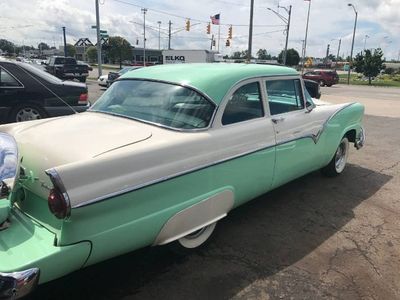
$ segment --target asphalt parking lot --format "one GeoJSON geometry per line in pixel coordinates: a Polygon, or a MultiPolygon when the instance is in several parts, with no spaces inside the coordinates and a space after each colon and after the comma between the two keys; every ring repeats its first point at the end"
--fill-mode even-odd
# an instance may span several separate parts
{"type": "MultiPolygon", "coordinates": [[[[92,266],[40,287],[33,295],[34,299],[266,299],[400,299],[400,93],[400,89],[389,88],[351,87],[339,85],[322,89],[322,99],[336,103],[358,100],[366,105],[365,127],[367,134],[367,145],[359,151],[352,148],[345,173],[336,178],[324,178],[317,172],[312,173],[254,200],[232,212],[218,224],[215,235],[208,246],[189,255],[182,256],[171,253],[167,247],[147,248],[92,266]]],[[[102,91],[95,82],[88,81],[89,91],[92,103],[102,91]]]]}

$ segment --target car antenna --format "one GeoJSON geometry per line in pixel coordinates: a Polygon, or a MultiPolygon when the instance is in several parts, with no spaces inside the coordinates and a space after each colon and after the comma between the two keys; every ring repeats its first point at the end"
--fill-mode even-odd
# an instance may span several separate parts
{"type": "Polygon", "coordinates": [[[37,82],[52,94],[67,106],[76,114],[78,113],[75,109],[59,96],[49,88],[41,82],[41,81],[31,74],[26,70],[22,67],[17,64],[16,65],[29,76],[37,82]]]}

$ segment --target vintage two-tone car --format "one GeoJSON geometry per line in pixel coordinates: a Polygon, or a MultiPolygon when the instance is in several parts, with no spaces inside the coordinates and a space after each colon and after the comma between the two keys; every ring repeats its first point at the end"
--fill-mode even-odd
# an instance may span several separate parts
{"type": "Polygon", "coordinates": [[[305,174],[321,168],[326,175],[332,176],[343,173],[352,142],[357,149],[363,146],[365,138],[362,122],[364,107],[357,103],[334,105],[315,105],[304,88],[304,83],[296,71],[287,67],[244,64],[222,64],[191,64],[156,66],[127,73],[115,82],[87,112],[69,116],[0,126],[1,169],[0,232],[0,297],[20,297],[28,293],[39,283],[44,283],[79,269],[127,252],[150,245],[161,245],[173,243],[187,249],[199,247],[210,237],[218,220],[224,218],[233,208],[305,174]]]}

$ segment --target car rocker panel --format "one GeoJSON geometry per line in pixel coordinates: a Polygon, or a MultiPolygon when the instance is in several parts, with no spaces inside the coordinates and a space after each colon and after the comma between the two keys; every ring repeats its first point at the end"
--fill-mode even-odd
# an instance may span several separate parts
{"type": "MultiPolygon", "coordinates": [[[[4,149],[4,141],[15,140],[14,150],[18,148],[18,159],[13,159],[15,182],[10,188],[8,198],[0,200],[0,222],[4,227],[0,233],[0,296],[12,292],[18,297],[25,295],[28,290],[14,285],[21,272],[35,271],[25,279],[30,291],[37,283],[44,283],[83,267],[148,245],[161,245],[177,241],[185,247],[192,248],[202,244],[212,231],[216,222],[227,215],[230,210],[287,182],[328,165],[334,156],[344,136],[361,149],[366,139],[361,124],[364,108],[358,103],[334,105],[305,105],[297,110],[271,115],[268,99],[273,95],[265,86],[265,81],[285,78],[299,80],[296,72],[288,68],[245,65],[238,66],[205,64],[192,66],[175,66],[144,68],[128,74],[117,80],[98,102],[114,101],[111,96],[131,80],[144,85],[151,79],[162,86],[173,79],[174,85],[173,92],[179,90],[178,98],[185,94],[197,99],[214,95],[210,100],[215,107],[210,124],[198,130],[181,130],[121,115],[125,111],[119,102],[111,107],[115,113],[105,114],[95,110],[67,117],[1,126],[0,146],[4,149]],[[250,83],[260,87],[263,116],[230,124],[224,124],[224,114],[232,101],[243,101],[243,96],[235,98],[235,92],[250,83]],[[216,87],[217,77],[227,73],[222,82],[216,87]],[[215,78],[207,78],[206,74],[214,74],[215,78]]],[[[179,104],[178,113],[184,107],[190,112],[199,102],[189,105],[179,104]]],[[[251,91],[247,96],[253,113],[255,95],[251,91]]]]}

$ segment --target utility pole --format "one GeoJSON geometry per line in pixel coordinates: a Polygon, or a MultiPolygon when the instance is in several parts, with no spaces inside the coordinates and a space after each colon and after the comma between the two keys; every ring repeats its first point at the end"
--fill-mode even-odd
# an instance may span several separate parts
{"type": "Polygon", "coordinates": [[[355,20],[353,32],[352,44],[351,48],[350,59],[348,73],[347,83],[349,86],[350,82],[350,75],[353,57],[354,42],[356,29],[357,23],[358,13],[353,4],[349,3],[348,6],[350,6],[353,8],[355,15],[355,20]]]}
{"type": "Polygon", "coordinates": [[[66,38],[66,34],[65,29],[67,28],[63,27],[62,28],[63,32],[63,36],[64,50],[64,56],[67,57],[67,51],[66,38]]]}
{"type": "Polygon", "coordinates": [[[102,76],[102,55],[101,51],[102,49],[100,33],[100,24],[99,5],[99,0],[95,0],[96,14],[96,26],[97,44],[97,53],[98,71],[98,77],[102,76]]]}
{"type": "Polygon", "coordinates": [[[286,18],[283,16],[278,12],[270,8],[266,8],[271,11],[279,17],[286,25],[286,39],[284,52],[283,57],[283,64],[286,65],[287,54],[288,42],[290,26],[291,15],[292,5],[289,6],[289,9],[285,8],[287,7],[279,6],[278,4],[278,9],[281,8],[283,8],[288,14],[288,18],[286,18]]]}
{"type": "Polygon", "coordinates": [[[172,23],[170,19],[169,21],[168,25],[169,24],[168,39],[168,50],[171,50],[171,31],[172,23]]]}
{"type": "Polygon", "coordinates": [[[327,45],[326,56],[326,61],[328,61],[330,48],[330,44],[327,45]]]}
{"type": "Polygon", "coordinates": [[[145,18],[147,10],[146,8],[142,8],[141,10],[143,13],[143,21],[144,19],[143,28],[144,31],[143,36],[143,65],[145,68],[146,64],[146,35],[145,20],[146,20],[145,18]]]}
{"type": "Polygon", "coordinates": [[[214,42],[214,34],[212,34],[210,48],[210,50],[212,50],[214,42]]]}
{"type": "Polygon", "coordinates": [[[341,44],[341,39],[340,37],[339,41],[337,53],[337,57],[336,55],[337,59],[336,58],[337,62],[339,59],[339,55],[341,44]]]}
{"type": "Polygon", "coordinates": [[[160,33],[161,29],[160,27],[162,22],[160,21],[157,22],[158,24],[159,33],[158,38],[158,47],[160,51],[161,49],[161,42],[160,44],[161,39],[161,35],[160,33]]]}
{"type": "Polygon", "coordinates": [[[254,4],[254,0],[251,0],[250,11],[250,18],[249,35],[248,46],[247,61],[249,62],[251,61],[252,45],[252,40],[253,26],[253,22],[254,4]]]}
{"type": "Polygon", "coordinates": [[[304,44],[304,48],[302,62],[302,74],[304,71],[304,66],[306,54],[307,40],[308,32],[309,22],[310,10],[311,4],[311,0],[307,0],[309,3],[307,19],[306,28],[304,44]]]}

